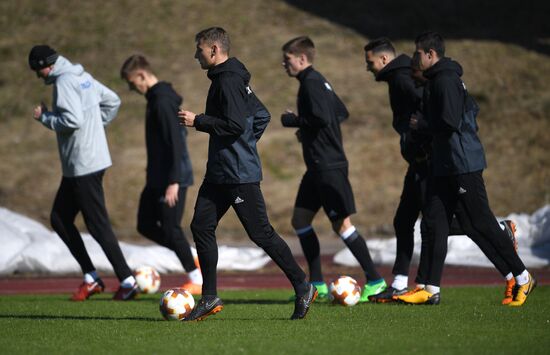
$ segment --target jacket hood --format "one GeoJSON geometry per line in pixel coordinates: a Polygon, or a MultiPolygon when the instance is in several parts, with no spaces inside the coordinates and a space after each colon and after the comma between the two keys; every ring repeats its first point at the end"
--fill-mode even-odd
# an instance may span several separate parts
{"type": "Polygon", "coordinates": [[[217,76],[225,72],[231,72],[235,73],[241,77],[246,84],[250,82],[251,75],[246,68],[243,63],[233,57],[218,65],[210,69],[209,69],[207,74],[208,78],[212,80],[217,76]]]}
{"type": "Polygon", "coordinates": [[[82,65],[78,64],[74,64],[64,57],[63,56],[59,56],[56,61],[54,65],[53,69],[45,80],[46,85],[53,84],[58,77],[62,75],[67,73],[75,75],[80,75],[84,73],[84,69],[82,65]]]}
{"type": "Polygon", "coordinates": [[[405,54],[401,54],[395,58],[382,69],[376,76],[376,81],[387,81],[395,71],[402,69],[411,70],[411,58],[405,54]]]}
{"type": "Polygon", "coordinates": [[[428,69],[424,71],[424,75],[427,79],[431,79],[441,73],[446,72],[451,72],[456,73],[460,78],[463,74],[463,70],[460,64],[450,58],[443,57],[434,65],[428,69]]]}
{"type": "Polygon", "coordinates": [[[145,95],[147,100],[153,99],[159,96],[169,97],[175,101],[180,101],[181,103],[182,99],[176,92],[172,87],[172,84],[164,81],[159,81],[148,90],[145,95]]]}

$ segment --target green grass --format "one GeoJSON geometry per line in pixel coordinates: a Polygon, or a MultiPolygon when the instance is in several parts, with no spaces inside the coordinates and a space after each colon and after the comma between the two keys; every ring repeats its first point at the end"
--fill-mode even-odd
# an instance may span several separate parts
{"type": "Polygon", "coordinates": [[[288,321],[293,305],[287,301],[289,290],[269,290],[228,291],[220,293],[226,305],[222,312],[202,322],[185,323],[163,321],[158,310],[159,295],[144,296],[134,302],[112,302],[106,294],[83,303],[73,303],[67,300],[68,295],[38,295],[0,296],[0,352],[7,354],[54,353],[152,353],[295,354],[436,353],[544,353],[550,348],[550,286],[537,288],[524,307],[514,308],[499,305],[501,288],[485,287],[449,288],[444,290],[441,306],[415,306],[366,304],[348,308],[316,302],[305,321],[288,321]]]}

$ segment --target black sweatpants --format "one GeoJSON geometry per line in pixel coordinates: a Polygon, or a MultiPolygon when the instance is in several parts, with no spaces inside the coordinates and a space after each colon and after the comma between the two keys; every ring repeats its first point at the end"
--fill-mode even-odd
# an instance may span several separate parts
{"type": "MultiPolygon", "coordinates": [[[[447,238],[453,214],[455,214],[462,227],[472,228],[476,236],[475,242],[483,243],[481,249],[487,249],[494,254],[490,259],[497,267],[509,270],[515,277],[525,270],[525,266],[514,249],[513,243],[499,225],[490,209],[487,195],[481,171],[471,173],[445,177],[436,177],[428,183],[427,206],[424,212],[428,238],[430,267],[426,283],[431,285],[440,286],[442,273],[447,250],[447,238]],[[501,263],[505,266],[497,266],[496,260],[502,260],[497,264],[501,263]]],[[[499,270],[503,275],[506,271],[499,270]]]]}
{"type": "MultiPolygon", "coordinates": [[[[412,256],[414,248],[414,227],[416,222],[423,207],[427,181],[428,169],[427,163],[410,165],[405,176],[401,197],[393,222],[396,235],[396,257],[392,272],[395,275],[408,275],[412,256]]],[[[419,268],[419,272],[424,278],[426,268],[422,259],[419,268]]]]}
{"type": "Polygon", "coordinates": [[[51,214],[51,224],[55,232],[59,235],[79,264],[84,274],[96,270],[85,247],[81,236],[74,223],[77,214],[81,212],[88,231],[99,244],[112,266],[117,277],[121,281],[133,274],[126,262],[111,226],[105,204],[102,182],[105,170],[78,177],[63,177],[55,199],[51,214]]]}
{"type": "MultiPolygon", "coordinates": [[[[427,203],[427,185],[430,178],[428,163],[420,163],[409,167],[404,182],[403,190],[400,201],[394,220],[394,226],[396,234],[396,257],[392,273],[396,275],[408,275],[414,247],[414,226],[420,213],[425,207],[427,203]]],[[[511,270],[504,260],[496,251],[492,244],[479,233],[472,225],[469,220],[464,219],[460,222],[453,216],[450,223],[448,235],[467,235],[482,251],[495,266],[502,276],[506,276],[511,270]]],[[[423,284],[427,282],[431,254],[427,249],[429,241],[427,235],[426,221],[423,219],[421,223],[421,233],[422,239],[420,260],[417,273],[416,282],[423,284]]],[[[455,214],[460,214],[462,206],[457,204],[455,214]]]]}
{"type": "Polygon", "coordinates": [[[269,222],[264,201],[259,183],[235,184],[211,184],[207,182],[203,182],[197,197],[194,216],[191,224],[191,228],[196,246],[204,282],[202,290],[202,295],[217,295],[216,271],[218,259],[218,250],[215,233],[219,221],[231,206],[233,208],[251,240],[265,251],[283,271],[291,283],[298,295],[302,295],[307,291],[306,276],[295,260],[288,246],[284,241],[275,231],[269,222]]]}
{"type": "Polygon", "coordinates": [[[175,252],[186,272],[192,271],[196,269],[193,256],[188,242],[180,225],[184,211],[187,188],[180,186],[178,192],[178,200],[174,207],[169,207],[165,202],[164,198],[166,189],[145,186],[141,194],[137,219],[137,228],[138,232],[147,238],[175,252]]]}

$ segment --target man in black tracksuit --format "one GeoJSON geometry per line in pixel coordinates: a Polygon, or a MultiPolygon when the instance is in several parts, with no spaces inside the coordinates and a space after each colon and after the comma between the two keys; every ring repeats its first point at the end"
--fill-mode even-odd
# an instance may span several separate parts
{"type": "MultiPolygon", "coordinates": [[[[422,208],[426,180],[428,173],[428,163],[429,137],[417,133],[411,130],[409,126],[410,119],[420,108],[422,97],[422,88],[416,85],[411,75],[411,58],[404,54],[396,56],[395,50],[388,38],[380,38],[370,42],[364,47],[367,70],[372,72],[375,76],[376,81],[384,81],[388,83],[390,103],[393,114],[392,126],[400,137],[400,152],[409,165],[405,177],[399,205],[396,212],[393,223],[396,235],[396,257],[392,273],[394,277],[392,284],[385,292],[373,297],[373,301],[382,302],[392,302],[393,296],[404,294],[407,290],[409,269],[414,247],[414,226],[422,208]]],[[[418,271],[420,278],[425,276],[421,273],[425,270],[420,263],[418,271]]]]}
{"type": "Polygon", "coordinates": [[[195,39],[197,44],[195,56],[202,68],[208,70],[207,75],[212,82],[208,94],[205,113],[197,115],[183,109],[179,113],[180,120],[187,126],[195,128],[210,135],[207,171],[196,201],[195,212],[191,226],[204,280],[202,291],[202,297],[193,310],[184,320],[201,320],[210,315],[218,312],[224,307],[221,299],[217,297],[216,278],[216,270],[218,255],[215,232],[219,221],[230,207],[234,209],[250,238],[267,253],[282,270],[290,281],[296,293],[295,309],[291,319],[300,319],[305,317],[310,306],[317,296],[316,288],[305,281],[305,275],[294,259],[288,246],[269,223],[264,200],[260,188],[262,176],[261,165],[256,145],[269,121],[270,115],[253,93],[249,86],[250,74],[241,62],[234,58],[229,58],[230,43],[228,34],[222,28],[214,27],[199,32],[195,39]]]}
{"type": "Polygon", "coordinates": [[[513,243],[499,226],[490,208],[481,171],[487,167],[482,145],[477,135],[477,125],[475,119],[478,108],[468,95],[464,85],[460,78],[462,71],[457,63],[444,56],[445,52],[443,38],[436,32],[426,32],[416,38],[416,54],[419,59],[419,66],[429,83],[424,97],[424,112],[432,138],[432,150],[431,161],[433,178],[428,180],[426,208],[423,215],[429,239],[428,248],[430,262],[426,288],[406,296],[398,296],[401,301],[416,304],[430,304],[439,302],[440,282],[447,249],[447,238],[451,221],[454,213],[462,226],[470,226],[478,232],[481,237],[488,241],[509,267],[515,278],[517,289],[510,306],[522,306],[536,283],[515,251],[513,243]]]}
{"type": "Polygon", "coordinates": [[[288,75],[297,78],[300,83],[297,105],[298,116],[289,110],[281,116],[284,127],[297,127],[301,143],[307,170],[302,179],[296,199],[292,219],[292,224],[298,236],[309,266],[310,280],[318,289],[320,294],[325,296],[329,293],[321,271],[319,240],[311,224],[316,214],[322,207],[331,222],[333,231],[339,235],[361,265],[366,278],[365,286],[361,295],[360,302],[369,302],[369,296],[378,294],[386,289],[386,283],[378,273],[370,255],[366,242],[353,225],[350,216],[356,212],[353,193],[348,177],[348,161],[344,151],[340,126],[341,121],[348,117],[347,110],[326,79],[312,67],[315,55],[315,46],[309,37],[301,36],[288,41],[282,48],[283,54],[283,65],[288,75]]]}
{"type": "Polygon", "coordinates": [[[180,125],[177,114],[183,99],[176,92],[169,83],[158,80],[146,58],[140,55],[133,55],[126,60],[121,69],[121,77],[126,80],[131,89],[145,96],[147,101],[145,131],[147,154],[146,185],[141,194],[138,212],[137,230],[147,238],[174,251],[188,274],[190,280],[181,286],[194,294],[200,294],[202,286],[202,277],[200,271],[195,264],[191,249],[180,225],[184,210],[187,187],[193,184],[192,168],[186,143],[187,132],[185,127],[180,125]]]}
{"type": "MultiPolygon", "coordinates": [[[[393,114],[393,127],[400,136],[401,154],[409,165],[404,181],[403,190],[394,220],[394,226],[396,234],[396,257],[393,269],[394,280],[391,286],[384,292],[372,298],[375,302],[390,302],[394,300],[394,296],[404,294],[407,290],[409,268],[414,246],[414,226],[421,210],[425,207],[426,186],[429,174],[429,155],[431,148],[431,137],[421,130],[410,128],[410,117],[420,117],[422,110],[422,96],[424,84],[416,83],[412,75],[411,58],[404,54],[396,56],[395,50],[389,39],[385,38],[371,40],[364,48],[367,70],[373,73],[377,81],[384,81],[388,83],[390,103],[393,114]]],[[[489,242],[479,236],[476,230],[466,225],[463,229],[454,218],[449,233],[453,235],[467,234],[481,249],[497,268],[504,277],[511,271],[489,242]]],[[[417,287],[424,287],[427,277],[428,261],[425,251],[419,265],[416,279],[417,287]]],[[[421,223],[422,247],[427,246],[425,223],[421,223]]],[[[507,226],[503,221],[503,227],[507,226]]]]}

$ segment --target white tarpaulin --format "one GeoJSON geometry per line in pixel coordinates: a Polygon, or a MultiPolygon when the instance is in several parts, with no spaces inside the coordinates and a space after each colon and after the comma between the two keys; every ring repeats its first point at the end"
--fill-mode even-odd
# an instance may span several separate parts
{"type": "MultiPolygon", "coordinates": [[[[504,219],[511,219],[517,224],[518,253],[527,267],[542,267],[550,265],[550,205],[546,205],[531,215],[525,214],[511,214],[504,219]]],[[[448,251],[445,264],[489,267],[493,267],[491,263],[474,243],[466,235],[448,237],[448,251]]],[[[394,264],[395,258],[396,238],[388,239],[368,239],[367,244],[374,262],[384,264],[394,264]]],[[[334,257],[334,263],[350,266],[358,266],[358,263],[347,248],[338,252],[334,257]]],[[[415,226],[415,246],[412,260],[418,261],[420,254],[420,245],[421,241],[420,230],[420,223],[418,220],[415,226]]]]}
{"type": "MultiPolygon", "coordinates": [[[[0,208],[0,275],[8,275],[18,273],[64,274],[81,272],[79,266],[65,245],[57,235],[38,222],[4,208],[0,208]]],[[[173,251],[160,246],[146,246],[120,242],[121,248],[131,269],[144,265],[152,266],[161,273],[176,272],[184,272],[181,264],[173,251]]],[[[224,246],[219,246],[219,256],[218,269],[229,270],[253,270],[261,268],[271,260],[260,248],[252,247],[237,248],[224,246]]],[[[96,241],[89,234],[83,234],[83,239],[91,259],[98,270],[104,272],[112,273],[113,270],[105,255],[96,241]]]]}
{"type": "MultiPolygon", "coordinates": [[[[79,266],[59,237],[40,223],[6,209],[0,207],[0,276],[20,273],[63,274],[80,272],[79,266]]],[[[550,265],[550,204],[530,215],[524,214],[511,214],[505,219],[512,219],[517,225],[520,255],[527,267],[541,267],[550,265]]],[[[120,245],[131,269],[144,265],[152,266],[162,273],[183,272],[182,267],[174,252],[163,247],[137,245],[121,242],[120,245]]],[[[258,269],[266,265],[270,259],[261,249],[254,247],[237,247],[220,246],[219,251],[219,261],[218,268],[224,270],[251,270],[258,269]]],[[[490,263],[473,242],[465,236],[451,236],[449,240],[448,252],[446,262],[450,264],[491,267],[490,263]]],[[[368,239],[368,246],[374,261],[383,264],[393,264],[395,257],[395,238],[388,239],[368,239]]],[[[112,273],[112,268],[98,244],[91,236],[83,234],[84,242],[94,264],[99,271],[112,273]]],[[[356,261],[347,248],[334,255],[334,261],[340,265],[358,266],[356,261]]],[[[415,247],[413,259],[419,260],[420,244],[419,222],[415,228],[415,247]]]]}

